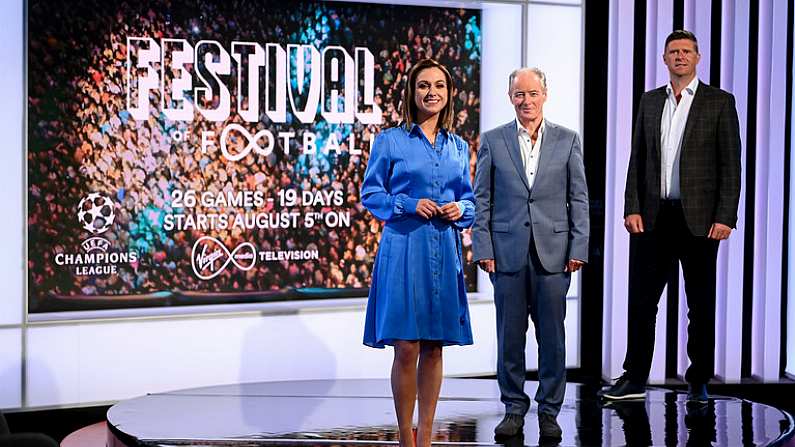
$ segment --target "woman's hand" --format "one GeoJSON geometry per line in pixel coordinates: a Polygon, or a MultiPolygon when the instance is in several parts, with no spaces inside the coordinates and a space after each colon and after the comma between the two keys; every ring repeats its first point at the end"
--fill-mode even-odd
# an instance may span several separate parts
{"type": "Polygon", "coordinates": [[[451,202],[439,208],[440,212],[442,218],[449,221],[457,221],[462,217],[462,213],[460,208],[457,202],[451,202]]]}
{"type": "Polygon", "coordinates": [[[416,209],[416,214],[426,219],[430,219],[440,213],[440,209],[436,203],[428,199],[420,199],[417,204],[416,209]]]}

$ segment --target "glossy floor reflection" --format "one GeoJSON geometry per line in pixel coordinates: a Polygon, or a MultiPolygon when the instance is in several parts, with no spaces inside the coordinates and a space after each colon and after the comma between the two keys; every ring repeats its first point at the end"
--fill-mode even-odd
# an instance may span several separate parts
{"type": "MultiPolygon", "coordinates": [[[[109,445],[144,446],[164,446],[187,445],[197,446],[318,445],[373,445],[396,444],[397,438],[394,412],[388,380],[337,380],[254,383],[201,388],[150,395],[118,403],[108,411],[108,422],[114,438],[109,445]]],[[[527,416],[523,435],[506,441],[506,445],[588,445],[745,446],[770,445],[791,436],[793,422],[788,414],[770,406],[732,398],[714,396],[707,405],[693,405],[686,402],[684,393],[651,388],[645,401],[601,404],[595,396],[596,389],[569,383],[566,392],[566,400],[558,420],[564,432],[561,443],[546,443],[539,439],[535,404],[527,416]]],[[[434,443],[441,445],[494,445],[493,430],[502,418],[503,410],[496,381],[478,379],[445,379],[437,411],[434,443]]],[[[531,397],[535,394],[537,383],[528,382],[525,389],[531,397]]]]}

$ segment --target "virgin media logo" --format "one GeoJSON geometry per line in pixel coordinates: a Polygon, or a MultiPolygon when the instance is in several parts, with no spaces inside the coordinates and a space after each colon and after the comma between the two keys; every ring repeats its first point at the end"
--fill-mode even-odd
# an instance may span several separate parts
{"type": "Polygon", "coordinates": [[[192,267],[194,272],[197,277],[203,280],[209,280],[219,275],[231,264],[240,270],[247,271],[252,269],[256,262],[256,250],[253,244],[246,242],[240,244],[230,251],[222,242],[217,239],[210,236],[203,236],[194,243],[191,256],[192,267]]]}

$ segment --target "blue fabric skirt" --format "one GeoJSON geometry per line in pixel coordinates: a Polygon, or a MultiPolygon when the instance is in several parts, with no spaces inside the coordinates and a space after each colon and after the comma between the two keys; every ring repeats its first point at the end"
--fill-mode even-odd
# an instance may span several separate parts
{"type": "Polygon", "coordinates": [[[394,345],[395,340],[423,340],[438,341],[445,345],[467,345],[473,343],[462,264],[462,256],[459,230],[446,222],[435,218],[429,221],[418,218],[409,218],[395,222],[389,222],[384,227],[374,265],[367,307],[363,343],[368,346],[382,348],[386,345],[394,345]]]}

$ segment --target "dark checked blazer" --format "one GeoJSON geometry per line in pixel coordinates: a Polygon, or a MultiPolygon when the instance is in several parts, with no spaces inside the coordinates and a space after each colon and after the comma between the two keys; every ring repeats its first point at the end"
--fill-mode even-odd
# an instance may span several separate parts
{"type": "MultiPolygon", "coordinates": [[[[700,81],[695,94],[684,130],[680,155],[679,174],[681,198],[685,219],[692,234],[696,236],[707,236],[712,223],[721,223],[732,228],[736,226],[738,205],[740,192],[741,159],[739,124],[733,95],[720,89],[708,85],[700,81]]],[[[633,134],[631,154],[626,182],[624,215],[641,214],[646,231],[653,230],[659,210],[661,182],[661,120],[666,98],[666,86],[642,94],[633,134]]]]}

